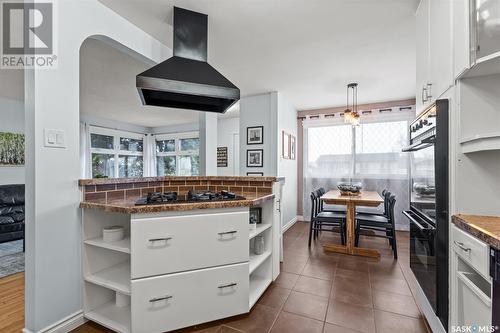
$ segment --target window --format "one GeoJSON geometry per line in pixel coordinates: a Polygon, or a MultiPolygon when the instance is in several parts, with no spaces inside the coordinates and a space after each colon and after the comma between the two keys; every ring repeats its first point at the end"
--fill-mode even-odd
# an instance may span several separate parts
{"type": "Polygon", "coordinates": [[[338,175],[340,177],[347,177],[351,174],[352,136],[352,125],[337,125],[339,126],[317,127],[313,127],[308,130],[308,144],[307,148],[308,156],[308,171],[313,175],[320,177],[327,177],[332,174],[338,175]]]}
{"type": "Polygon", "coordinates": [[[91,169],[93,178],[110,178],[139,177],[143,176],[143,135],[134,133],[105,129],[91,126],[90,131],[91,169]]]}
{"type": "Polygon", "coordinates": [[[393,121],[395,122],[372,123],[362,124],[356,128],[355,136],[356,140],[355,144],[356,148],[355,161],[355,174],[364,176],[375,175],[406,175],[408,172],[408,154],[402,152],[402,148],[407,144],[408,125],[407,121],[393,121]]]}
{"type": "Polygon", "coordinates": [[[408,121],[399,121],[364,123],[354,128],[350,125],[342,124],[338,125],[307,128],[307,171],[311,176],[328,178],[371,177],[377,176],[392,177],[399,175],[408,175],[408,155],[401,151],[407,141],[407,131],[408,121]]]}
{"type": "Polygon", "coordinates": [[[189,133],[185,133],[172,135],[160,135],[156,137],[156,152],[157,176],[194,176],[199,175],[199,136],[197,132],[193,132],[189,133]]]}

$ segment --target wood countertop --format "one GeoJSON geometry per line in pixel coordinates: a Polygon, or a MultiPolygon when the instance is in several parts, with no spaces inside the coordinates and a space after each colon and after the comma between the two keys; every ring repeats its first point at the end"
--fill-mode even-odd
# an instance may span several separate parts
{"type": "Polygon", "coordinates": [[[153,213],[169,211],[182,211],[200,209],[214,209],[240,207],[249,207],[258,205],[269,200],[274,199],[274,194],[265,194],[263,195],[247,195],[244,200],[221,201],[205,202],[183,202],[163,204],[136,206],[135,203],[139,197],[132,197],[124,199],[107,199],[85,200],[80,203],[80,208],[95,209],[99,209],[108,212],[130,214],[153,213]]]}
{"type": "Polygon", "coordinates": [[[469,215],[462,214],[452,215],[452,223],[460,229],[483,241],[496,249],[500,249],[500,217],[491,216],[469,215]]]}

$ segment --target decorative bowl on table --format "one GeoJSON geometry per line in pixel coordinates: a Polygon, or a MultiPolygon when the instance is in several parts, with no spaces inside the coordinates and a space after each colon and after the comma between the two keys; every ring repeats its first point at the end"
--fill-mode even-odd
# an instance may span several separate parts
{"type": "Polygon", "coordinates": [[[434,185],[430,185],[419,183],[414,183],[413,187],[414,191],[418,194],[416,195],[424,197],[427,196],[434,196],[436,191],[435,187],[434,185]]]}
{"type": "Polygon", "coordinates": [[[360,183],[338,183],[337,187],[342,195],[347,196],[352,196],[359,195],[362,188],[362,184],[360,183]]]}

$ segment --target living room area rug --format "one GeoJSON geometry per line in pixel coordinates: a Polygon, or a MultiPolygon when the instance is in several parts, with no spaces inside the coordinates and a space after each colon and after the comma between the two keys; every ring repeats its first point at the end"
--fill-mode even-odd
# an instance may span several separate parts
{"type": "Polygon", "coordinates": [[[24,271],[24,265],[25,261],[23,249],[23,240],[19,240],[0,244],[0,278],[24,271]]]}

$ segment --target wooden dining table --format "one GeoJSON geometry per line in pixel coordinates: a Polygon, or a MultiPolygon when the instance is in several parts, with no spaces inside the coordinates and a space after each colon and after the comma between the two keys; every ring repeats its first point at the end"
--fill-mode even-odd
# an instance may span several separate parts
{"type": "Polygon", "coordinates": [[[383,203],[383,198],[375,191],[363,191],[358,195],[341,195],[340,191],[336,190],[331,190],[324,194],[320,199],[326,204],[345,205],[346,207],[346,228],[347,230],[346,245],[330,244],[324,244],[323,247],[324,251],[376,258],[380,258],[380,253],[375,249],[363,248],[355,246],[355,224],[356,206],[376,207],[383,203]]]}

